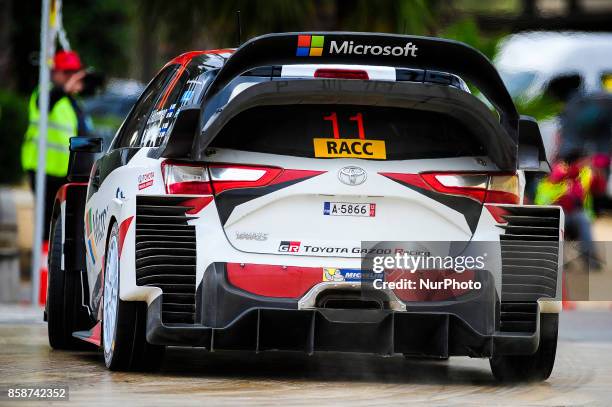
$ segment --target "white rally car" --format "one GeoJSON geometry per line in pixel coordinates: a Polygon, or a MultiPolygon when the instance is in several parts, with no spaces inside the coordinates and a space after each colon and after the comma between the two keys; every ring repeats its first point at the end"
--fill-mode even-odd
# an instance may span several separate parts
{"type": "MultiPolygon", "coordinates": [[[[537,123],[519,115],[495,68],[481,53],[461,43],[433,38],[365,33],[285,33],[258,37],[235,49],[191,52],[172,60],[152,80],[103,155],[98,139],[73,138],[69,183],[58,191],[50,240],[48,300],[46,310],[50,343],[53,348],[75,348],[87,341],[101,348],[109,369],[142,369],[158,366],[166,346],[196,346],[214,350],[269,350],[363,352],[442,358],[458,355],[490,358],[494,375],[501,380],[545,380],[550,374],[555,359],[559,305],[560,248],[563,214],[558,207],[523,206],[524,171],[545,171],[547,166],[537,123]],[[387,242],[462,242],[464,248],[475,242],[492,242],[485,268],[475,267],[453,277],[463,284],[458,288],[423,287],[404,291],[391,285],[363,291],[364,275],[372,276],[363,259],[387,242]],[[468,84],[489,101],[487,105],[472,93],[468,84]]],[[[425,272],[454,273],[439,266],[425,272]]]]}

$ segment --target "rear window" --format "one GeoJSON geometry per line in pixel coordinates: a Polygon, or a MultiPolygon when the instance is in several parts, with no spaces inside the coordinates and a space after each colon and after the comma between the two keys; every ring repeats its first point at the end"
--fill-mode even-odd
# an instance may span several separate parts
{"type": "Polygon", "coordinates": [[[442,113],[386,107],[339,105],[293,105],[289,106],[262,106],[245,111],[230,121],[211,143],[210,147],[313,158],[330,158],[345,157],[396,160],[486,155],[485,149],[461,122],[442,113]]]}

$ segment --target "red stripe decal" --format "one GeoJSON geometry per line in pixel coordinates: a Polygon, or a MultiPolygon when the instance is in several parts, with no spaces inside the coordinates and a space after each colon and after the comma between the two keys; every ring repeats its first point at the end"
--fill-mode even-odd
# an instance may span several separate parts
{"type": "Polygon", "coordinates": [[[196,214],[202,210],[205,207],[213,200],[213,196],[204,196],[202,197],[198,197],[189,199],[184,202],[180,205],[193,208],[188,210],[187,209],[186,214],[196,214]]]}
{"type": "Polygon", "coordinates": [[[76,186],[87,186],[87,183],[69,183],[62,185],[58,190],[56,194],[56,200],[62,203],[66,200],[68,189],[68,188],[76,186]]]}
{"type": "Polygon", "coordinates": [[[183,64],[178,70],[173,78],[171,82],[166,89],[162,97],[157,106],[158,110],[162,109],[166,102],[170,94],[176,85],[179,79],[187,67],[183,64]]]}
{"type": "Polygon", "coordinates": [[[313,177],[325,173],[326,171],[303,170],[289,169],[285,169],[280,175],[273,180],[270,185],[273,185],[286,182],[302,179],[313,177]]]}
{"type": "Polygon", "coordinates": [[[213,54],[230,54],[234,53],[235,49],[227,48],[223,49],[218,49],[203,51],[193,51],[182,54],[167,63],[164,67],[174,64],[186,64],[190,62],[193,58],[200,55],[213,54]]]}
{"type": "Polygon", "coordinates": [[[397,181],[417,187],[422,189],[429,190],[433,190],[423,179],[419,174],[401,173],[393,173],[381,172],[379,174],[391,179],[397,181]]]}
{"type": "Polygon", "coordinates": [[[493,205],[485,205],[485,206],[491,214],[497,223],[499,223],[504,224],[509,222],[502,216],[510,214],[508,210],[502,207],[493,205]]]}
{"type": "Polygon", "coordinates": [[[80,339],[93,344],[97,346],[101,346],[101,322],[99,321],[89,332],[89,336],[87,337],[81,337],[80,339]]]}
{"type": "Polygon", "coordinates": [[[228,280],[233,286],[256,295],[277,298],[298,298],[303,295],[316,284],[322,282],[323,270],[321,267],[310,267],[288,266],[257,264],[248,264],[228,263],[226,267],[228,280]]]}
{"type": "Polygon", "coordinates": [[[122,250],[125,237],[129,229],[129,227],[133,219],[133,216],[129,216],[131,217],[127,218],[123,221],[122,222],[119,227],[119,257],[121,257],[122,250]]]}

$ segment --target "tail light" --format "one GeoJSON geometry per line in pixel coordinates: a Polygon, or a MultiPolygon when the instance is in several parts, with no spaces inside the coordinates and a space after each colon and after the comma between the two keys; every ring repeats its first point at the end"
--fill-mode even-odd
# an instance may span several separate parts
{"type": "Polygon", "coordinates": [[[232,189],[258,187],[267,185],[280,175],[283,170],[281,168],[224,164],[215,164],[207,166],[165,161],[162,166],[167,194],[213,195],[232,189]]]}
{"type": "Polygon", "coordinates": [[[246,188],[261,187],[269,184],[284,171],[280,168],[256,166],[232,165],[215,165],[209,166],[213,190],[216,195],[227,190],[242,188],[246,188]]]}
{"type": "Polygon", "coordinates": [[[206,166],[186,164],[184,163],[175,163],[166,161],[162,163],[162,171],[166,188],[166,193],[171,194],[204,195],[212,195],[212,189],[206,166]]]}
{"type": "Polygon", "coordinates": [[[423,173],[421,176],[427,185],[436,191],[441,193],[466,196],[474,199],[480,202],[488,203],[518,204],[520,197],[518,177],[516,174],[506,174],[484,173],[480,174],[464,173],[423,173]]]}

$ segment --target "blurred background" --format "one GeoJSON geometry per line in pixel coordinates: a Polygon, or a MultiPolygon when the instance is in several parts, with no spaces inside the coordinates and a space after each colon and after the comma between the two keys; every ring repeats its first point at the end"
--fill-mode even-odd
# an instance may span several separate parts
{"type": "MultiPolygon", "coordinates": [[[[149,79],[171,58],[188,50],[238,46],[236,11],[241,10],[242,40],[270,32],[328,30],[369,31],[445,37],[465,42],[477,48],[495,62],[521,113],[535,117],[540,123],[550,163],[566,160],[563,150],[574,151],[579,144],[581,158],[598,153],[609,156],[610,122],[612,116],[607,97],[612,90],[612,32],[612,1],[602,0],[230,0],[221,1],[199,0],[164,1],[158,0],[63,0],[63,24],[73,49],[78,50],[85,65],[94,69],[104,77],[103,85],[90,95],[80,95],[84,109],[91,118],[94,132],[108,143],[149,79]],[[581,128],[591,128],[589,135],[574,131],[564,141],[562,128],[576,127],[576,115],[581,128]],[[568,105],[577,100],[591,102],[571,108],[581,114],[567,114],[568,105]]],[[[19,279],[25,288],[28,278],[33,225],[32,196],[20,164],[20,147],[28,122],[28,99],[38,80],[38,56],[40,44],[40,1],[0,0],[0,164],[0,276],[4,267],[21,270],[19,279]]],[[[609,161],[604,169],[605,190],[597,196],[592,218],[603,215],[603,229],[595,223],[596,237],[612,229],[612,222],[605,215],[609,195],[609,161]]],[[[11,291],[0,296],[24,301],[30,295],[11,291]]],[[[531,179],[529,199],[534,199],[539,179],[531,179]]]]}

